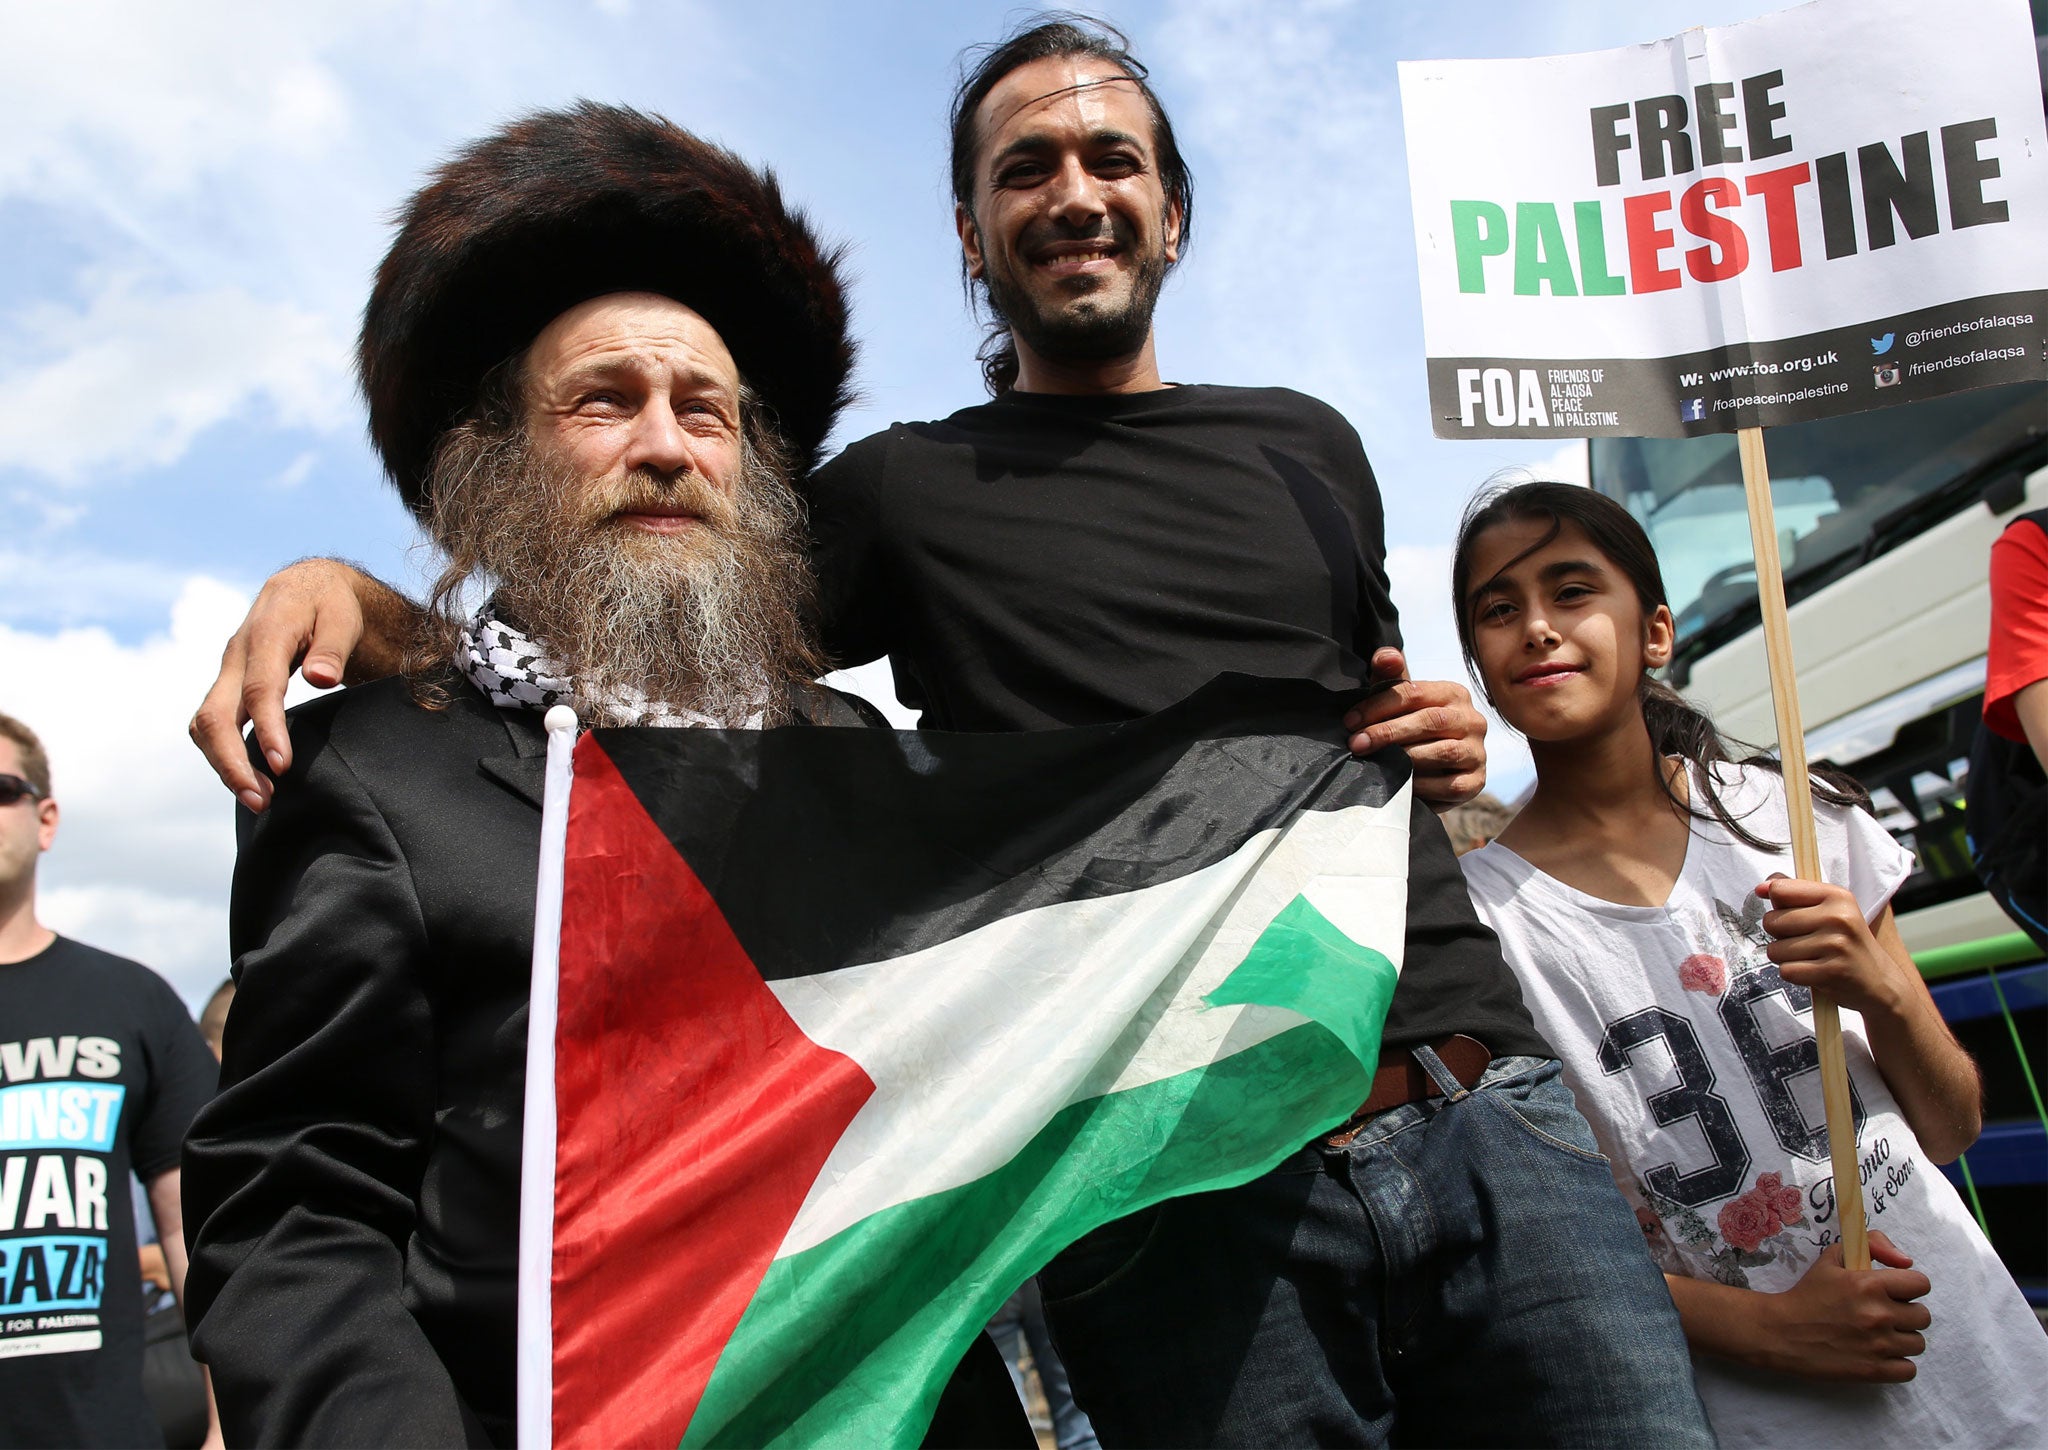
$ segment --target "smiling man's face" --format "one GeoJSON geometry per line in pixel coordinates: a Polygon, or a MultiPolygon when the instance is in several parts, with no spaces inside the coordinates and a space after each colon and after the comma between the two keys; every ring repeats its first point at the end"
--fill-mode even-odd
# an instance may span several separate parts
{"type": "Polygon", "coordinates": [[[1138,86],[1108,62],[1086,57],[1055,57],[1023,65],[998,81],[976,111],[977,141],[973,211],[961,207],[956,218],[971,277],[987,281],[991,299],[1010,323],[1021,345],[1052,361],[1094,361],[1134,353],[1145,344],[1164,274],[1177,256],[1180,217],[1169,208],[1158,171],[1152,115],[1138,86]]]}

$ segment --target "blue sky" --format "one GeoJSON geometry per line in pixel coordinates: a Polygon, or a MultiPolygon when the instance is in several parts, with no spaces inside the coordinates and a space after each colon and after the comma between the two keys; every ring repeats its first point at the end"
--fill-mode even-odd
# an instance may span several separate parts
{"type": "MultiPolygon", "coordinates": [[[[44,876],[46,916],[58,928],[152,962],[195,1001],[225,972],[226,881],[233,851],[230,809],[182,735],[240,608],[270,569],[304,554],[342,554],[403,585],[421,576],[413,530],[369,454],[349,363],[356,320],[394,208],[447,150],[518,112],[585,96],[650,108],[772,166],[823,229],[851,241],[864,403],[841,421],[842,443],[897,419],[940,416],[980,397],[945,180],[944,117],[956,54],[1029,12],[1011,5],[955,3],[609,3],[29,4],[0,0],[0,533],[0,707],[41,729],[52,749],[67,826],[44,876]]],[[[1438,442],[1429,433],[1395,61],[1406,58],[1535,55],[1629,44],[1778,8],[1762,0],[1587,0],[1569,4],[1161,0],[1107,8],[1148,62],[1197,175],[1197,234],[1159,315],[1161,365],[1172,380],[1289,385],[1328,399],[1359,427],[1383,485],[1397,591],[1421,670],[1458,671],[1443,595],[1450,532],[1471,489],[1504,466],[1569,472],[1577,459],[1549,444],[1438,442]]],[[[1497,780],[1512,789],[1527,758],[1496,731],[1497,780]]]]}

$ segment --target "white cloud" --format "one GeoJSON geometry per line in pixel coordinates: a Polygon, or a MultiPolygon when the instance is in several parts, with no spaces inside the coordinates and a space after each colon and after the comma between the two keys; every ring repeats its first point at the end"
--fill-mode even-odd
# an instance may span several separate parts
{"type": "Polygon", "coordinates": [[[1502,464],[1487,476],[1481,487],[1517,484],[1530,481],[1550,481],[1588,487],[1590,480],[1589,452],[1585,439],[1561,441],[1550,453],[1530,458],[1526,461],[1502,464]]]}
{"type": "Polygon", "coordinates": [[[299,454],[269,482],[269,487],[281,492],[295,490],[309,477],[318,460],[318,455],[310,450],[299,454]]]}
{"type": "Polygon", "coordinates": [[[195,1018],[214,989],[228,977],[227,937],[228,901],[224,876],[218,896],[210,899],[178,895],[126,884],[52,885],[39,891],[38,911],[43,924],[67,936],[147,965],[171,982],[195,1018]]]}
{"type": "Polygon", "coordinates": [[[9,250],[34,275],[65,276],[70,302],[46,301],[0,318],[0,462],[74,485],[107,471],[128,474],[177,462],[201,432],[235,418],[270,428],[335,429],[356,417],[348,347],[363,267],[355,253],[386,199],[366,183],[354,103],[324,52],[366,21],[377,6],[87,3],[6,7],[0,61],[0,202],[10,203],[9,250]]]}
{"type": "Polygon", "coordinates": [[[582,18],[454,0],[412,6],[381,0],[274,5],[248,0],[194,0],[174,5],[80,0],[58,6],[5,3],[0,65],[0,203],[8,204],[10,257],[46,297],[60,289],[74,300],[0,317],[0,461],[74,484],[105,470],[128,472],[175,463],[204,431],[233,420],[266,430],[333,431],[358,419],[348,347],[392,211],[449,146],[527,105],[564,98],[562,88],[593,88],[592,59],[606,54],[582,18]]]}
{"type": "Polygon", "coordinates": [[[0,192],[61,201],[88,195],[120,212],[119,197],[160,196],[189,188],[202,177],[246,166],[252,156],[280,156],[306,162],[328,152],[348,134],[352,117],[345,90],[320,53],[334,37],[382,6],[321,4],[284,6],[256,3],[120,3],[116,0],[73,0],[65,5],[7,5],[8,44],[0,50],[0,111],[10,116],[8,147],[0,150],[0,192]]]}
{"type": "Polygon", "coordinates": [[[13,465],[74,484],[96,474],[165,466],[178,460],[201,431],[255,408],[268,426],[336,429],[355,415],[347,335],[331,320],[288,304],[261,302],[235,286],[166,296],[145,291],[134,277],[114,277],[82,310],[42,303],[8,319],[7,366],[0,373],[0,466],[13,465]]]}
{"type": "MultiPolygon", "coordinates": [[[[1360,74],[1354,33],[1364,21],[1354,8],[1324,0],[1283,9],[1204,0],[1174,5],[1152,41],[1159,54],[1157,77],[1180,113],[1183,141],[1202,152],[1194,246],[1168,350],[1188,349],[1197,366],[1180,370],[1222,380],[1303,386],[1336,404],[1372,439],[1409,399],[1389,395],[1387,370],[1414,353],[1417,334],[1400,114],[1390,72],[1360,74]]],[[[1419,356],[1411,380],[1419,392],[1419,356]]]]}
{"type": "Polygon", "coordinates": [[[249,596],[209,578],[185,579],[168,614],[167,629],[135,645],[123,645],[101,628],[80,628],[42,634],[0,625],[0,658],[7,662],[0,709],[25,721],[42,736],[51,758],[55,792],[63,811],[58,842],[40,869],[40,904],[46,925],[151,966],[166,976],[195,1009],[227,973],[226,916],[234,853],[233,802],[186,738],[185,724],[217,669],[221,646],[245,613],[249,596]]]}
{"type": "Polygon", "coordinates": [[[1387,566],[1393,593],[1402,610],[1401,626],[1412,677],[1465,681],[1465,671],[1449,601],[1451,546],[1402,544],[1389,549],[1387,566]]]}
{"type": "Polygon", "coordinates": [[[1554,454],[1540,463],[1532,466],[1532,473],[1539,478],[1585,486],[1589,485],[1589,451],[1585,440],[1574,440],[1561,444],[1554,454]]]}
{"type": "MultiPolygon", "coordinates": [[[[28,535],[46,539],[70,529],[84,517],[87,511],[84,504],[63,502],[26,489],[14,489],[7,495],[10,503],[26,512],[20,517],[28,535]],[[34,523],[27,522],[32,515],[34,523]]],[[[7,577],[5,566],[9,556],[0,551],[0,592],[5,592],[7,577]]],[[[14,536],[19,542],[24,536],[18,533],[14,536]]]]}
{"type": "Polygon", "coordinates": [[[64,627],[138,616],[163,619],[187,586],[188,571],[135,558],[115,558],[88,550],[39,547],[16,550],[0,548],[0,620],[32,618],[64,627]]]}

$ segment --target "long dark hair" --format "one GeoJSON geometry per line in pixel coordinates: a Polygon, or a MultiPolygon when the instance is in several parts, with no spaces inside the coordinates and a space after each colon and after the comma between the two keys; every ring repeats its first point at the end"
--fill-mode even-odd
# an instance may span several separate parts
{"type": "MultiPolygon", "coordinates": [[[[1154,153],[1167,205],[1180,213],[1179,255],[1185,255],[1193,218],[1193,181],[1164,109],[1147,80],[1148,70],[1130,51],[1128,37],[1109,23],[1073,12],[1046,12],[1029,17],[1004,40],[967,49],[961,56],[961,74],[950,111],[951,183],[956,202],[972,215],[979,138],[976,124],[979,105],[1005,76],[1023,66],[1042,59],[1084,57],[1105,61],[1123,71],[1136,84],[1145,101],[1153,128],[1154,153]]],[[[963,282],[970,305],[986,316],[986,329],[977,356],[989,394],[996,397],[1016,384],[1019,364],[1008,322],[991,299],[987,285],[968,276],[963,257],[963,282]]]]}
{"type": "MultiPolygon", "coordinates": [[[[1472,599],[1490,580],[1472,581],[1472,555],[1477,539],[1492,528],[1511,523],[1546,523],[1544,534],[1502,566],[1503,571],[1550,544],[1568,523],[1575,526],[1630,581],[1646,619],[1668,602],[1660,565],[1648,534],[1623,505],[1591,488],[1548,481],[1531,481],[1483,491],[1466,507],[1452,563],[1453,605],[1462,652],[1471,675],[1484,694],[1488,689],[1475,660],[1472,599]]],[[[1732,763],[1781,770],[1778,760],[1722,735],[1704,712],[1645,670],[1638,678],[1637,695],[1656,758],[1678,755],[1697,767],[1706,806],[1679,799],[1665,770],[1656,769],[1657,785],[1675,807],[1697,820],[1714,820],[1736,838],[1760,850],[1781,850],[1785,843],[1765,841],[1742,825],[1721,800],[1711,765],[1732,763]]],[[[1814,798],[1830,805],[1869,807],[1869,797],[1855,781],[1828,766],[1816,766],[1811,772],[1814,798]]]]}

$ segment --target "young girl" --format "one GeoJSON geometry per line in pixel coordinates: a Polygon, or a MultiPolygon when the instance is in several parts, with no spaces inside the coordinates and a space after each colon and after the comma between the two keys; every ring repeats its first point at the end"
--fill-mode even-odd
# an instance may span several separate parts
{"type": "Polygon", "coordinates": [[[1467,514],[1453,564],[1455,608],[1467,660],[1499,715],[1528,738],[1538,777],[1533,796],[1493,844],[1462,858],[1475,901],[1494,929],[1662,1268],[1695,1351],[1697,1386],[1723,1445],[2037,1444],[2048,1417],[2048,1338],[1935,1163],[1953,1159],[1978,1133],[1980,1088],[1974,1065],[1947,1030],[1898,936],[1888,904],[1911,862],[1844,783],[1815,785],[1824,885],[1793,880],[1784,782],[1771,762],[1733,763],[1709,721],[1648,673],[1669,660],[1675,628],[1650,540],[1622,506],[1587,488],[1533,482],[1482,497],[1467,514]],[[1809,1002],[1817,987],[1841,1003],[1874,1268],[1865,1274],[1843,1268],[1809,1002]]]}

